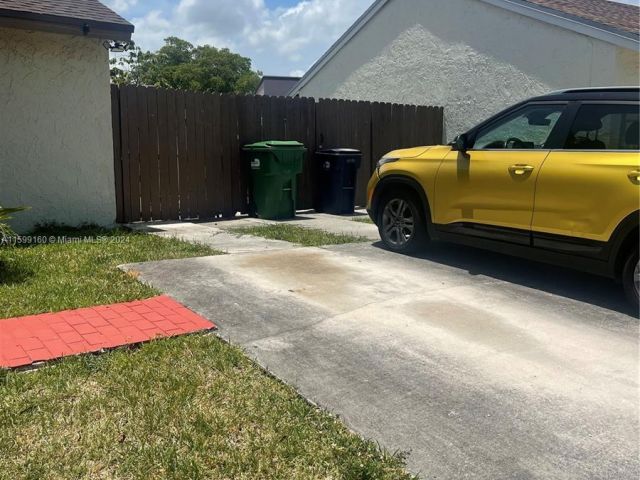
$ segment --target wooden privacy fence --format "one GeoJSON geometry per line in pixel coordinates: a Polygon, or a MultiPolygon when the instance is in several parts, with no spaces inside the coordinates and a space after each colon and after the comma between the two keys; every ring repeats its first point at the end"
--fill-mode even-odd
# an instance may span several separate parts
{"type": "Polygon", "coordinates": [[[298,208],[312,208],[315,193],[313,152],[319,148],[342,147],[355,148],[363,151],[363,163],[358,175],[356,204],[365,204],[366,184],[378,160],[384,153],[397,148],[438,143],[443,139],[443,108],[382,103],[304,98],[223,95],[169,90],[149,87],[116,86],[111,86],[117,207],[118,222],[228,217],[248,210],[248,168],[241,147],[245,144],[268,139],[295,140],[304,143],[308,150],[305,167],[298,186],[298,208]]]}

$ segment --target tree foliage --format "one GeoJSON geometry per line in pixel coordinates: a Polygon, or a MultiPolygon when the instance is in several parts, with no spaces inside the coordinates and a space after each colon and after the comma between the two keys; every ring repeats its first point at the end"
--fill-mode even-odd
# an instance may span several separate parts
{"type": "Polygon", "coordinates": [[[193,91],[227,93],[253,93],[260,80],[261,72],[252,71],[250,59],[232,52],[228,48],[219,49],[209,45],[195,46],[188,42],[176,37],[165,38],[165,45],[155,52],[143,51],[137,47],[126,56],[111,60],[111,82],[121,85],[125,84],[153,86],[193,91]]]}

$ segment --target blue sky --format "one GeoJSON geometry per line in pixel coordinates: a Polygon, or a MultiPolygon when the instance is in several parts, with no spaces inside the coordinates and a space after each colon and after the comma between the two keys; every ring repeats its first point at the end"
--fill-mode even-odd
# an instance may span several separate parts
{"type": "MultiPolygon", "coordinates": [[[[367,8],[374,0],[102,0],[136,26],[134,41],[145,50],[155,50],[161,46],[165,37],[178,36],[196,44],[209,44],[218,47],[227,47],[252,59],[254,67],[269,75],[302,75],[327,49],[367,8]]],[[[639,4],[640,0],[618,0],[624,3],[639,4]]]]}

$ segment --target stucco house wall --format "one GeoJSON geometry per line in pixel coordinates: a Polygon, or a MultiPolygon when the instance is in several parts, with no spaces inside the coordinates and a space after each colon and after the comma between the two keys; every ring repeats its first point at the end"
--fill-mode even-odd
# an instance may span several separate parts
{"type": "Polygon", "coordinates": [[[449,140],[494,113],[522,99],[564,88],[638,84],[638,53],[477,0],[432,0],[427,4],[422,0],[391,0],[303,86],[299,95],[320,98],[338,98],[441,106],[445,108],[445,140],[449,140]]]}
{"type": "Polygon", "coordinates": [[[113,225],[116,215],[108,61],[108,52],[97,38],[5,28],[0,28],[0,206],[30,206],[30,211],[17,214],[10,224],[18,231],[23,232],[42,222],[57,222],[72,225],[88,222],[103,225],[113,225]]]}

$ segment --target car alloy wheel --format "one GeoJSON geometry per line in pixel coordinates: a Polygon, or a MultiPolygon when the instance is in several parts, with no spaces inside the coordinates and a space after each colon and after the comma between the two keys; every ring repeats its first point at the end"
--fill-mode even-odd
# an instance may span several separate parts
{"type": "Polygon", "coordinates": [[[640,260],[636,263],[635,268],[633,274],[633,285],[635,289],[636,296],[639,296],[640,288],[640,260]]]}
{"type": "Polygon", "coordinates": [[[382,217],[382,229],[386,241],[392,245],[397,247],[401,247],[405,245],[410,241],[414,234],[415,222],[414,216],[411,207],[409,203],[403,199],[396,198],[389,201],[385,206],[382,217]]]}

